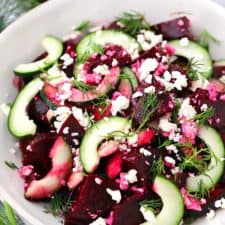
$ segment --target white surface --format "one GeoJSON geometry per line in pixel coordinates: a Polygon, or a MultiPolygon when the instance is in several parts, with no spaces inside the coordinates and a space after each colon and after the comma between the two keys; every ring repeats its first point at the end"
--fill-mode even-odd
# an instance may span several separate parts
{"type": "MultiPolygon", "coordinates": [[[[75,24],[79,23],[85,19],[89,19],[97,23],[105,22],[112,19],[123,11],[131,9],[145,13],[151,23],[162,21],[173,17],[175,12],[188,12],[193,22],[194,31],[199,32],[205,27],[218,38],[222,41],[221,46],[211,46],[212,53],[215,58],[225,58],[225,31],[224,27],[225,19],[225,10],[208,0],[122,0],[84,0],[80,1],[76,0],[52,0],[25,15],[10,26],[0,35],[0,53],[1,65],[0,69],[1,73],[0,82],[0,103],[5,102],[10,102],[15,95],[15,91],[11,85],[12,71],[16,64],[27,61],[34,57],[41,52],[40,45],[40,40],[46,33],[62,37],[75,24]]],[[[9,169],[3,163],[4,160],[14,161],[19,165],[19,154],[12,156],[8,150],[14,146],[15,141],[7,131],[6,127],[6,123],[4,115],[0,114],[0,131],[1,135],[0,148],[0,175],[1,179],[0,188],[0,193],[18,212],[21,215],[33,225],[60,225],[52,216],[44,214],[41,207],[38,203],[33,204],[27,201],[23,197],[23,182],[18,176],[16,172],[9,169]]],[[[219,225],[225,224],[225,212],[222,212],[215,220],[196,223],[197,224],[207,225],[212,224],[219,225]]]]}

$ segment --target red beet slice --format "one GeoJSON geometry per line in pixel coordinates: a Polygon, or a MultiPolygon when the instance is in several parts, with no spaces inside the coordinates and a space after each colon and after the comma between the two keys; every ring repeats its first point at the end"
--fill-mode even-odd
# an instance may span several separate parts
{"type": "Polygon", "coordinates": [[[162,34],[165,39],[167,40],[171,40],[178,39],[184,37],[189,37],[187,38],[193,39],[193,36],[190,31],[190,20],[186,17],[181,17],[172,20],[160,23],[153,26],[153,28],[157,33],[162,34]]]}
{"type": "Polygon", "coordinates": [[[145,221],[141,212],[140,211],[140,207],[139,202],[143,200],[143,196],[139,194],[136,194],[126,199],[123,203],[116,206],[115,207],[113,210],[113,221],[112,225],[125,225],[123,224],[132,225],[138,225],[144,222],[145,221]]]}
{"type": "Polygon", "coordinates": [[[219,78],[224,75],[225,75],[225,60],[217,60],[219,61],[215,61],[214,64],[213,71],[213,75],[215,78],[219,78]]]}
{"type": "Polygon", "coordinates": [[[104,216],[108,214],[115,203],[112,199],[110,195],[106,192],[106,188],[109,188],[113,190],[119,189],[116,184],[109,180],[103,178],[96,175],[88,175],[83,182],[80,187],[77,199],[76,199],[65,218],[65,225],[86,225],[90,223],[98,217],[100,216],[104,216]]]}
{"type": "Polygon", "coordinates": [[[106,167],[106,173],[109,178],[112,179],[116,178],[118,176],[122,169],[122,160],[123,162],[122,157],[123,157],[122,153],[116,153],[118,154],[114,154],[108,161],[106,167]]]}

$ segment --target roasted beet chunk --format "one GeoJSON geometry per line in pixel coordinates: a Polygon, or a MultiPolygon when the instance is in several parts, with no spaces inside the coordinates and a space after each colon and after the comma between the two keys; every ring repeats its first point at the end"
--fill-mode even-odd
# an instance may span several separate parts
{"type": "Polygon", "coordinates": [[[190,20],[186,17],[181,17],[172,20],[160,23],[153,26],[153,28],[157,33],[162,34],[165,39],[168,40],[178,39],[183,37],[187,37],[191,39],[193,39],[193,36],[190,31],[190,20]]]}
{"type": "Polygon", "coordinates": [[[38,174],[39,177],[43,177],[50,170],[51,166],[51,161],[49,157],[49,152],[54,143],[56,138],[56,134],[54,133],[40,133],[31,138],[28,138],[21,140],[20,145],[21,150],[22,154],[22,163],[24,166],[31,165],[34,167],[34,172],[38,174]]]}
{"type": "Polygon", "coordinates": [[[70,115],[64,123],[60,129],[59,134],[63,136],[66,142],[73,147],[77,148],[80,144],[80,142],[85,132],[83,128],[83,126],[82,128],[76,119],[75,119],[73,115],[70,115]]]}
{"type": "Polygon", "coordinates": [[[28,113],[31,119],[33,119],[39,126],[37,127],[41,130],[49,130],[51,126],[46,116],[49,109],[48,105],[46,104],[44,100],[43,100],[38,96],[36,96],[31,102],[28,107],[28,113]]]}
{"type": "Polygon", "coordinates": [[[107,188],[115,190],[119,188],[111,181],[100,177],[95,175],[88,175],[85,179],[79,190],[77,198],[71,207],[65,219],[65,225],[86,225],[90,223],[98,217],[103,215],[103,217],[108,215],[111,209],[116,202],[112,200],[112,198],[106,191],[107,188]]]}
{"type": "Polygon", "coordinates": [[[113,220],[112,225],[125,225],[123,224],[132,225],[139,225],[139,224],[144,222],[145,221],[141,212],[140,211],[140,206],[139,204],[143,199],[142,195],[138,195],[138,194],[130,197],[125,200],[124,201],[123,203],[116,206],[113,210],[113,220]]]}

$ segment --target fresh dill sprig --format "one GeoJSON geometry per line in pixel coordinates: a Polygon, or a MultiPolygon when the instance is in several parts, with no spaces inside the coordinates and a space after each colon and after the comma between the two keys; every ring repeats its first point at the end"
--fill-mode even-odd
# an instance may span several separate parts
{"type": "Polygon", "coordinates": [[[4,201],[2,206],[0,208],[0,224],[3,225],[18,225],[18,222],[15,214],[13,210],[10,205],[6,202],[4,201]]]}
{"type": "Polygon", "coordinates": [[[178,114],[181,104],[176,98],[175,103],[175,105],[173,110],[171,114],[171,118],[173,122],[177,123],[178,121],[177,122],[178,118],[178,114]]]}
{"type": "Polygon", "coordinates": [[[90,27],[91,26],[91,22],[88,20],[81,22],[79,25],[73,28],[74,31],[83,32],[87,31],[90,27]]]}
{"type": "Polygon", "coordinates": [[[141,130],[146,124],[149,120],[151,116],[155,113],[158,108],[159,104],[159,99],[158,101],[157,95],[152,94],[148,94],[148,95],[143,97],[142,100],[142,111],[143,119],[141,124],[139,125],[138,130],[141,130]]]}
{"type": "Polygon", "coordinates": [[[168,146],[174,144],[172,140],[168,139],[167,138],[164,142],[163,140],[163,143],[159,145],[159,148],[163,148],[168,146]]]}
{"type": "Polygon", "coordinates": [[[195,114],[194,120],[198,121],[198,123],[202,125],[203,123],[204,125],[206,121],[213,116],[215,112],[215,108],[211,106],[211,108],[210,106],[207,110],[196,115],[195,114]]]}
{"type": "Polygon", "coordinates": [[[130,11],[128,12],[124,12],[121,16],[117,18],[117,22],[119,22],[123,27],[124,32],[125,32],[131,35],[131,36],[135,36],[140,30],[145,29],[150,29],[150,25],[147,21],[143,14],[134,11],[130,11]]]}
{"type": "Polygon", "coordinates": [[[89,91],[94,89],[94,87],[90,85],[86,84],[83,82],[78,81],[74,79],[72,82],[75,88],[76,88],[83,91],[89,91]]]}
{"type": "Polygon", "coordinates": [[[144,200],[139,203],[139,205],[145,208],[149,208],[148,209],[150,208],[154,214],[157,214],[158,210],[162,207],[162,203],[160,199],[156,199],[158,200],[144,200]]]}
{"type": "Polygon", "coordinates": [[[84,63],[93,53],[97,53],[101,55],[104,53],[104,47],[101,45],[96,43],[90,42],[89,42],[86,47],[86,49],[82,55],[78,58],[79,63],[84,63]]]}
{"type": "Polygon", "coordinates": [[[72,193],[69,194],[64,191],[66,190],[61,190],[55,193],[54,194],[49,202],[45,207],[44,213],[49,213],[55,216],[61,216],[68,212],[68,211],[71,206],[73,201],[72,200],[72,193]]]}
{"type": "Polygon", "coordinates": [[[164,171],[164,163],[162,157],[161,157],[157,160],[155,160],[152,164],[151,169],[150,167],[150,172],[153,176],[154,177],[158,175],[161,175],[164,171]]]}
{"type": "Polygon", "coordinates": [[[11,169],[15,170],[19,169],[17,165],[13,162],[9,161],[4,161],[5,165],[9,167],[11,169]]]}
{"type": "Polygon", "coordinates": [[[203,64],[198,61],[194,58],[191,58],[188,62],[185,69],[187,70],[188,75],[191,80],[197,80],[200,75],[201,75],[201,71],[203,64]]]}
{"type": "Polygon", "coordinates": [[[126,138],[131,136],[131,134],[129,133],[124,132],[120,130],[116,131],[114,131],[104,136],[106,139],[111,139],[116,137],[117,138],[126,138]]]}
{"type": "Polygon", "coordinates": [[[191,195],[200,200],[201,199],[207,197],[205,196],[209,197],[210,193],[209,191],[205,186],[203,180],[200,180],[199,184],[199,188],[197,189],[200,191],[190,193],[191,195]]]}
{"type": "Polygon", "coordinates": [[[183,171],[186,169],[195,169],[198,173],[202,173],[206,170],[208,166],[208,162],[210,161],[212,156],[211,155],[208,148],[207,147],[205,148],[198,149],[192,146],[191,153],[182,157],[182,161],[179,165],[179,168],[183,171]],[[201,158],[201,159],[199,158],[200,156],[201,158]]]}
{"type": "Polygon", "coordinates": [[[215,36],[210,33],[209,32],[208,30],[204,29],[200,34],[197,39],[198,43],[203,47],[207,49],[208,49],[209,45],[211,42],[214,43],[219,44],[220,42],[215,36]]]}

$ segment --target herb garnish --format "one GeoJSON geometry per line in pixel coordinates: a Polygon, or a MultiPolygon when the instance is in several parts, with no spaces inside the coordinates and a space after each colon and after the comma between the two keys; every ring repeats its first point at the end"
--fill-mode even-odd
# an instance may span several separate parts
{"type": "Polygon", "coordinates": [[[145,208],[149,208],[148,209],[150,208],[154,214],[157,214],[158,210],[162,207],[162,203],[160,199],[156,200],[144,200],[139,203],[139,205],[145,208]]]}
{"type": "Polygon", "coordinates": [[[19,169],[17,165],[13,162],[9,161],[4,161],[5,165],[9,167],[11,169],[15,170],[19,169]]]}
{"type": "Polygon", "coordinates": [[[85,91],[93,90],[94,88],[94,87],[83,82],[81,82],[77,80],[73,79],[75,80],[72,81],[74,86],[75,87],[80,90],[85,91]]]}
{"type": "Polygon", "coordinates": [[[200,45],[205,48],[208,49],[210,42],[212,42],[218,44],[220,43],[220,41],[205,29],[200,33],[200,34],[197,40],[200,45]]]}
{"type": "Polygon", "coordinates": [[[162,159],[162,157],[158,158],[160,159],[154,161],[152,164],[151,169],[150,167],[150,172],[153,176],[154,177],[158,175],[161,175],[163,173],[164,169],[164,163],[162,159]]]}
{"type": "Polygon", "coordinates": [[[75,31],[82,32],[83,32],[87,31],[90,27],[91,26],[91,22],[87,20],[82,22],[80,24],[72,29],[75,31]]]}
{"type": "Polygon", "coordinates": [[[205,123],[209,118],[213,116],[215,112],[215,108],[211,106],[211,108],[210,106],[207,110],[196,115],[195,114],[194,120],[198,121],[198,123],[202,125],[202,124],[206,124],[205,123]]]}
{"type": "Polygon", "coordinates": [[[142,29],[150,29],[150,25],[149,24],[145,18],[143,14],[134,11],[130,11],[128,12],[124,12],[121,16],[117,18],[117,22],[118,22],[123,26],[123,31],[133,36],[134,36],[142,29]]]}
{"type": "Polygon", "coordinates": [[[16,225],[20,222],[17,221],[16,215],[15,215],[13,210],[10,205],[6,202],[4,201],[2,206],[0,208],[0,224],[3,225],[16,225]]]}
{"type": "Polygon", "coordinates": [[[45,207],[44,213],[50,213],[54,215],[55,216],[60,216],[64,215],[68,211],[72,204],[72,193],[67,194],[65,190],[61,190],[55,193],[54,193],[50,201],[45,207]]]}
{"type": "Polygon", "coordinates": [[[191,80],[196,80],[200,77],[198,76],[201,76],[201,69],[203,65],[203,64],[198,61],[194,58],[191,58],[188,62],[185,68],[185,70],[187,70],[188,75],[191,80]]]}
{"type": "Polygon", "coordinates": [[[157,95],[152,94],[148,94],[148,95],[143,97],[142,100],[142,111],[143,119],[141,124],[139,125],[138,130],[141,130],[146,124],[149,120],[151,116],[155,113],[158,108],[159,104],[159,99],[158,101],[157,95]]]}

